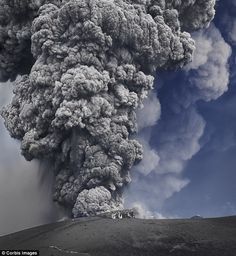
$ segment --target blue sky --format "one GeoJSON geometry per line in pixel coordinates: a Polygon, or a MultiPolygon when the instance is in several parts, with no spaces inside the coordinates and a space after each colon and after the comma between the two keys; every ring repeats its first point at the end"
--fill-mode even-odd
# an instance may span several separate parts
{"type": "Polygon", "coordinates": [[[154,100],[145,107],[142,115],[138,115],[141,128],[147,123],[147,127],[140,131],[138,138],[144,146],[145,153],[144,160],[145,164],[133,169],[133,184],[131,184],[127,198],[128,205],[141,205],[144,211],[152,211],[151,215],[173,217],[190,217],[197,214],[207,217],[231,215],[236,215],[236,188],[235,184],[236,178],[236,89],[235,69],[236,45],[236,9],[236,2],[229,0],[222,0],[217,2],[217,12],[214,20],[208,29],[193,34],[197,47],[193,62],[182,70],[176,71],[158,71],[155,83],[155,92],[160,102],[161,108],[161,113],[155,113],[152,109],[157,109],[159,103],[154,100]],[[150,121],[146,121],[145,117],[148,116],[155,121],[155,114],[158,120],[157,124],[152,126],[150,121]]]}
{"type": "Polygon", "coordinates": [[[218,5],[214,23],[221,33],[224,39],[232,47],[232,54],[229,62],[230,78],[229,87],[228,91],[215,101],[207,102],[197,102],[197,109],[206,122],[206,127],[200,142],[202,146],[200,150],[188,163],[185,169],[184,174],[191,182],[178,193],[166,201],[163,211],[169,214],[176,214],[180,216],[190,216],[195,214],[199,214],[203,216],[213,216],[236,215],[236,188],[235,184],[236,178],[236,90],[235,70],[236,40],[236,28],[234,24],[234,19],[236,12],[236,4],[231,1],[225,1],[221,0],[218,5]],[[231,38],[234,33],[235,38],[231,38]]]}

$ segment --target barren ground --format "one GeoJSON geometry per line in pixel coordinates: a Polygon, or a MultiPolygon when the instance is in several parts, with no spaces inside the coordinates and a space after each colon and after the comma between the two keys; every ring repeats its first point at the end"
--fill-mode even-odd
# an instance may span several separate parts
{"type": "Polygon", "coordinates": [[[89,256],[166,256],[170,255],[181,256],[236,256],[236,217],[230,217],[193,220],[189,219],[171,220],[117,219],[116,220],[98,217],[83,218],[55,223],[26,230],[9,235],[0,237],[0,249],[36,249],[40,250],[40,256],[64,256],[68,255],[89,256]]]}

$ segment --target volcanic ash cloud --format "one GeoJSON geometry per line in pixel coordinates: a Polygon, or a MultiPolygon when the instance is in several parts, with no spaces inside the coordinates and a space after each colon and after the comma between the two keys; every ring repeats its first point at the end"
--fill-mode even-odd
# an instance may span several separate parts
{"type": "Polygon", "coordinates": [[[52,169],[56,174],[54,199],[71,211],[74,217],[92,215],[101,212],[123,208],[122,191],[131,180],[129,172],[132,166],[142,160],[142,146],[135,140],[129,138],[136,130],[136,110],[152,88],[154,74],[157,69],[181,67],[191,60],[194,48],[194,42],[186,31],[191,31],[207,25],[214,15],[214,0],[163,1],[115,0],[111,1],[97,0],[45,1],[0,0],[0,74],[1,80],[14,79],[20,73],[22,79],[15,84],[13,101],[2,112],[6,126],[12,137],[20,139],[22,153],[28,161],[35,158],[43,160],[48,159],[54,164],[52,169]]]}

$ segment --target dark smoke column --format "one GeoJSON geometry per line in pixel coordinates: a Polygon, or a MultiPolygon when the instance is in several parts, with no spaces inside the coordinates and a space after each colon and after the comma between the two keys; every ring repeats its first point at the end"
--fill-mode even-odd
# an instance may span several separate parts
{"type": "Polygon", "coordinates": [[[133,165],[142,159],[142,146],[136,141],[128,138],[136,131],[136,110],[152,87],[153,79],[156,69],[181,67],[191,60],[194,47],[194,43],[189,34],[182,31],[181,27],[187,31],[200,28],[209,23],[214,14],[214,0],[163,1],[119,0],[74,0],[68,1],[24,0],[0,0],[0,72],[2,80],[13,79],[19,74],[24,74],[15,86],[13,102],[2,111],[6,126],[12,137],[21,140],[21,150],[27,161],[35,158],[43,160],[48,159],[53,163],[53,168],[56,175],[54,200],[72,210],[73,216],[86,216],[110,210],[122,209],[122,190],[130,181],[129,171],[133,165]]]}

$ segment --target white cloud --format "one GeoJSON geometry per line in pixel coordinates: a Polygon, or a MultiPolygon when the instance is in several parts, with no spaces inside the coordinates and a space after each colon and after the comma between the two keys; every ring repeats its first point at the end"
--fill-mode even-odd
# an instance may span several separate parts
{"type": "Polygon", "coordinates": [[[185,69],[189,72],[189,84],[193,89],[197,89],[196,93],[196,100],[201,99],[206,100],[204,101],[214,100],[221,96],[225,92],[228,90],[229,76],[228,60],[231,55],[231,47],[225,42],[218,29],[212,24],[206,31],[202,31],[195,33],[193,37],[196,43],[196,50],[193,58],[193,62],[189,64],[185,69]]]}
{"type": "MultiPolygon", "coordinates": [[[[170,89],[166,91],[164,96],[165,100],[161,107],[162,111],[161,117],[157,126],[146,128],[156,123],[159,118],[151,118],[154,122],[150,122],[149,117],[160,116],[160,114],[153,114],[156,105],[156,113],[160,110],[159,103],[156,104],[154,98],[151,98],[150,103],[145,106],[139,121],[140,128],[146,127],[138,136],[139,139],[144,146],[144,157],[143,162],[133,168],[133,181],[128,191],[127,205],[131,205],[135,202],[147,209],[161,209],[161,206],[166,200],[185,187],[190,182],[182,176],[187,162],[200,150],[200,140],[204,132],[205,126],[205,122],[202,116],[197,112],[196,103],[199,99],[207,101],[216,99],[222,95],[228,88],[229,77],[228,60],[231,54],[231,48],[224,40],[219,31],[213,24],[205,31],[201,31],[193,35],[196,41],[196,49],[193,60],[185,69],[185,78],[180,81],[173,79],[173,85],[170,89]]],[[[165,86],[165,80],[162,85],[165,86]]]]}
{"type": "Polygon", "coordinates": [[[160,137],[158,145],[158,152],[160,159],[159,165],[155,172],[166,174],[164,173],[180,173],[183,171],[186,161],[190,160],[200,149],[199,141],[204,131],[205,126],[205,122],[202,117],[198,114],[193,106],[189,108],[176,115],[172,115],[170,119],[166,120],[164,123],[160,123],[161,127],[159,134],[160,137]]]}
{"type": "Polygon", "coordinates": [[[146,208],[147,207],[139,202],[135,202],[132,204],[132,208],[136,209],[137,213],[137,218],[146,219],[166,219],[168,218],[164,216],[160,213],[156,212],[152,212],[146,208]]]}
{"type": "Polygon", "coordinates": [[[156,92],[150,92],[148,98],[145,99],[143,104],[143,108],[137,110],[137,119],[138,127],[139,131],[140,131],[146,127],[149,127],[155,125],[159,119],[161,114],[161,108],[160,103],[155,93],[156,92]]]}

